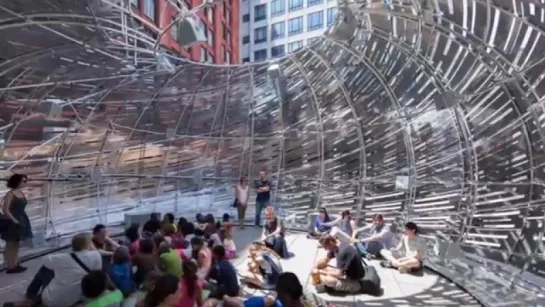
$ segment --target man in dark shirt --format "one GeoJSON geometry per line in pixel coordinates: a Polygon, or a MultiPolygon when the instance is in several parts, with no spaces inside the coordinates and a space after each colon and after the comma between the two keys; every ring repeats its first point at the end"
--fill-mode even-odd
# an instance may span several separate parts
{"type": "Polygon", "coordinates": [[[339,244],[335,237],[329,235],[325,235],[320,239],[320,243],[328,252],[327,256],[316,263],[313,273],[320,273],[321,286],[316,287],[317,291],[325,291],[326,287],[338,292],[353,293],[358,293],[362,290],[360,281],[365,275],[365,271],[359,255],[355,247],[346,243],[339,244]],[[336,258],[337,266],[336,268],[327,267],[332,258],[336,258]]]}
{"type": "Polygon", "coordinates": [[[213,248],[214,263],[207,278],[213,279],[217,284],[209,296],[211,298],[222,300],[224,295],[232,297],[238,296],[239,292],[239,285],[236,271],[232,264],[227,260],[225,258],[225,247],[218,245],[213,248]]]}
{"type": "Polygon", "coordinates": [[[160,219],[160,214],[158,213],[152,213],[150,216],[150,220],[147,221],[144,225],[142,230],[147,237],[151,237],[152,236],[160,230],[161,230],[162,226],[160,219]]]}
{"type": "Polygon", "coordinates": [[[264,208],[269,205],[270,195],[270,184],[266,177],[266,172],[261,170],[260,174],[260,180],[256,181],[255,187],[257,194],[256,198],[255,221],[255,225],[261,228],[261,214],[264,208]]]}

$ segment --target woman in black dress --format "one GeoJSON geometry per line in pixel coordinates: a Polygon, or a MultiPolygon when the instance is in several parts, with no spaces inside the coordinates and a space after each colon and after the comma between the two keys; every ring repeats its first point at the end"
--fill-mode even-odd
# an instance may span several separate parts
{"type": "Polygon", "coordinates": [[[26,268],[21,266],[18,262],[18,255],[20,242],[32,238],[32,232],[30,222],[28,216],[25,211],[27,204],[27,200],[22,190],[27,185],[27,175],[15,174],[8,179],[7,186],[10,190],[5,196],[3,202],[3,214],[1,223],[3,224],[0,235],[1,239],[7,243],[4,252],[4,258],[7,265],[7,273],[10,274],[25,272],[26,268]]]}

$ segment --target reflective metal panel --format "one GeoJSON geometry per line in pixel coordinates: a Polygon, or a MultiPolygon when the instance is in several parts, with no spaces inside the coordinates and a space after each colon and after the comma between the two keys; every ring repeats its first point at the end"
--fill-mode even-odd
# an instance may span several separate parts
{"type": "Polygon", "coordinates": [[[234,184],[242,174],[256,180],[259,170],[267,170],[273,183],[273,204],[303,223],[308,212],[321,205],[334,212],[349,209],[366,221],[379,212],[393,223],[415,220],[427,236],[442,235],[461,246],[471,260],[494,270],[506,285],[542,293],[544,212],[543,207],[544,149],[544,22],[545,7],[540,1],[454,0],[342,1],[336,27],[311,46],[276,61],[282,74],[281,84],[268,73],[268,63],[227,66],[192,63],[160,47],[126,1],[5,1],[0,1],[0,172],[4,178],[15,172],[28,174],[32,180],[28,192],[32,222],[52,236],[88,229],[97,222],[113,224],[122,221],[124,213],[134,211],[175,211],[190,215],[198,211],[223,212],[231,207],[234,184]]]}

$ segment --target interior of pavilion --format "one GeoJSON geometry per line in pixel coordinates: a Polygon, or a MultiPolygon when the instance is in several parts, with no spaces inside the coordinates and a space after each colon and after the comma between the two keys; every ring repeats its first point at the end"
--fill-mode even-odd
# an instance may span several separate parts
{"type": "MultiPolygon", "coordinates": [[[[141,17],[131,9],[129,0],[0,0],[0,169],[2,208],[0,219],[0,303],[4,306],[121,306],[290,307],[311,306],[543,306],[545,289],[544,203],[545,127],[545,2],[533,0],[339,0],[336,22],[313,44],[266,62],[224,65],[195,62],[162,47],[161,40],[168,27],[153,37],[140,26],[141,17]]],[[[181,11],[169,28],[218,1],[207,1],[190,11],[181,11]]]]}

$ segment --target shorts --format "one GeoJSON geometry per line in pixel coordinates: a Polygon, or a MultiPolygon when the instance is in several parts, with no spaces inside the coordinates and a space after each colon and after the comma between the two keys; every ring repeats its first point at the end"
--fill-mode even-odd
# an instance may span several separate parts
{"type": "Polygon", "coordinates": [[[348,293],[357,293],[361,292],[362,289],[361,284],[359,280],[347,279],[339,279],[336,284],[334,290],[339,292],[348,293]]]}

